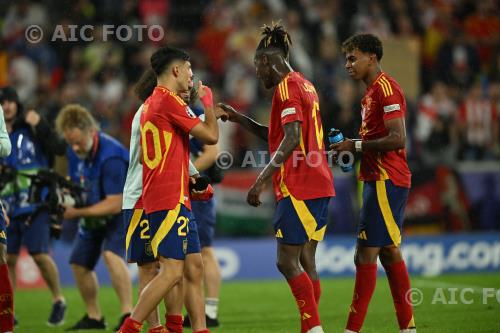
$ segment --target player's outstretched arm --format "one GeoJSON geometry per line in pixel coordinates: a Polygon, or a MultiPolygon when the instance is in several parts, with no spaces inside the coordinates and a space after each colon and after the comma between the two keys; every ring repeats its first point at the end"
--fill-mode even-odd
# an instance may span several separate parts
{"type": "Polygon", "coordinates": [[[206,144],[212,145],[218,142],[219,131],[216,117],[214,111],[212,93],[209,87],[202,85],[202,81],[199,81],[198,88],[198,92],[200,100],[203,105],[205,113],[205,120],[201,122],[192,128],[190,132],[192,136],[206,144]]]}
{"type": "Polygon", "coordinates": [[[238,112],[231,106],[227,104],[223,103],[218,103],[217,106],[222,112],[218,113],[216,116],[224,121],[229,121],[238,123],[242,126],[247,130],[263,140],[267,142],[268,140],[268,126],[263,125],[255,121],[249,117],[238,112]]]}
{"type": "Polygon", "coordinates": [[[284,125],[284,137],[271,160],[257,178],[254,184],[247,195],[247,201],[250,205],[258,207],[261,203],[259,197],[266,183],[272,176],[276,169],[280,168],[281,164],[288,159],[300,142],[300,132],[301,126],[299,121],[294,121],[284,125]]]}

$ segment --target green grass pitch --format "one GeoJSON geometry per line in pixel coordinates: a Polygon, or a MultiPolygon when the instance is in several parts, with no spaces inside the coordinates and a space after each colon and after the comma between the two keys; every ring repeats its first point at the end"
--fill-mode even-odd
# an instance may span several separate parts
{"type": "MultiPolygon", "coordinates": [[[[485,333],[500,333],[500,273],[488,274],[446,275],[432,278],[412,277],[412,286],[421,289],[423,297],[422,303],[414,308],[418,332],[441,333],[462,332],[485,333]]],[[[300,331],[298,316],[289,288],[284,281],[263,281],[259,282],[224,282],[221,293],[220,318],[223,326],[210,331],[224,333],[296,333],[300,331]]],[[[50,297],[48,292],[44,290],[20,291],[16,293],[16,314],[20,322],[15,332],[26,333],[62,332],[83,315],[83,305],[75,288],[66,288],[65,293],[68,305],[66,324],[57,328],[50,328],[45,325],[50,308],[50,297]]],[[[329,333],[333,332],[342,333],[345,323],[353,286],[353,278],[344,279],[322,279],[322,296],[320,304],[320,313],[325,332],[329,333]]],[[[378,278],[376,290],[369,309],[363,333],[376,333],[399,332],[388,285],[384,276],[378,278]]],[[[110,287],[103,287],[100,292],[100,303],[108,324],[108,332],[115,326],[119,315],[119,309],[115,295],[110,287]]],[[[86,332],[104,332],[102,331],[84,331],[86,332]]]]}

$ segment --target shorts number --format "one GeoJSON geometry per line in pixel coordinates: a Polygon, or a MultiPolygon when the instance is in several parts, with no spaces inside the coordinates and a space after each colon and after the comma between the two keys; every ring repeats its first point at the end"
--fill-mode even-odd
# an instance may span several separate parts
{"type": "Polygon", "coordinates": [[[188,225],[189,219],[183,216],[182,216],[177,219],[177,223],[180,224],[181,224],[178,228],[178,235],[183,237],[187,235],[188,229],[188,225]]]}
{"type": "Polygon", "coordinates": [[[148,234],[150,228],[149,223],[147,220],[142,220],[139,225],[140,225],[141,230],[142,229],[140,233],[140,238],[143,239],[150,239],[150,237],[149,232],[148,234]]]}

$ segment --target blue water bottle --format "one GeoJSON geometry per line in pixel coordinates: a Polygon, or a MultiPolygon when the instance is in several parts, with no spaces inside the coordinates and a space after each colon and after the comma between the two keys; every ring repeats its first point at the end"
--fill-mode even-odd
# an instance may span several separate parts
{"type": "MultiPolygon", "coordinates": [[[[331,145],[332,144],[338,143],[344,141],[344,137],[342,133],[339,129],[331,128],[328,134],[328,138],[331,145]]],[[[352,162],[350,165],[346,165],[351,161],[348,160],[350,160],[349,156],[346,155],[341,153],[338,159],[337,158],[337,163],[341,168],[343,172],[348,172],[352,170],[353,170],[352,162]],[[343,158],[346,157],[348,158],[343,158]]]]}

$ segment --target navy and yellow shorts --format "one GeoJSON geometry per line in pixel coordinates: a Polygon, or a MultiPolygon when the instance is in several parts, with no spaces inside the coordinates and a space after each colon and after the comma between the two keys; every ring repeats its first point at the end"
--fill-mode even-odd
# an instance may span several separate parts
{"type": "Polygon", "coordinates": [[[128,227],[126,237],[126,245],[127,261],[131,263],[136,263],[140,265],[156,261],[152,251],[151,242],[152,239],[151,234],[150,225],[146,215],[143,209],[124,209],[123,212],[124,225],[128,227]]]}
{"type": "Polygon", "coordinates": [[[170,210],[157,211],[147,215],[152,236],[151,243],[152,250],[154,257],[162,256],[162,257],[180,260],[184,260],[188,250],[188,243],[189,221],[193,219],[192,213],[183,204],[178,204],[174,209],[170,210]]]}
{"type": "Polygon", "coordinates": [[[326,228],[328,211],[329,197],[306,200],[298,200],[291,195],[278,201],[273,223],[276,237],[279,243],[296,245],[297,244],[303,244],[311,240],[322,241],[326,228]]]}
{"type": "Polygon", "coordinates": [[[76,264],[87,268],[93,270],[97,264],[102,252],[105,251],[109,251],[121,257],[124,257],[125,251],[125,232],[126,230],[123,219],[120,213],[107,221],[105,226],[92,229],[87,228],[83,225],[79,226],[77,237],[75,238],[74,245],[70,258],[70,264],[76,264]]]}
{"type": "Polygon", "coordinates": [[[410,189],[394,185],[390,179],[370,182],[364,182],[363,193],[363,203],[360,215],[360,221],[357,232],[358,244],[362,246],[371,247],[382,247],[392,245],[399,246],[401,242],[401,236],[403,224],[404,210],[410,189]]]}
{"type": "Polygon", "coordinates": [[[196,219],[194,215],[191,216],[193,217],[189,220],[188,225],[188,234],[187,238],[188,242],[186,254],[188,255],[191,254],[200,253],[201,251],[201,247],[199,233],[198,224],[196,219]]]}

